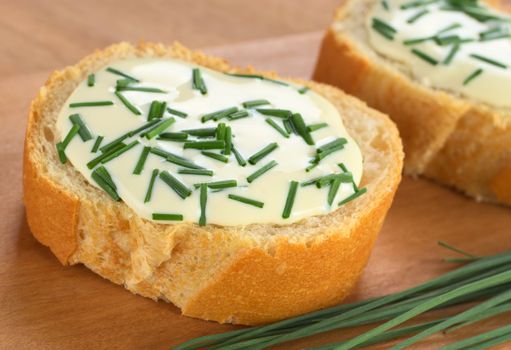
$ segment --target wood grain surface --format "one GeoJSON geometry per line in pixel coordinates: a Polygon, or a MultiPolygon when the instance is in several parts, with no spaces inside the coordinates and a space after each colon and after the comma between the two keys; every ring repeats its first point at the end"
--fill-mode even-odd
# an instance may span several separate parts
{"type": "MultiPolygon", "coordinates": [[[[104,13],[97,13],[76,2],[59,1],[51,10],[37,2],[19,1],[11,2],[1,1],[0,38],[12,45],[27,41],[21,46],[3,46],[0,65],[3,78],[0,82],[0,128],[2,172],[0,183],[2,217],[0,226],[0,349],[166,349],[192,337],[234,329],[235,327],[183,317],[174,306],[136,296],[94,274],[82,266],[62,267],[51,253],[31,236],[27,226],[21,196],[21,161],[24,131],[29,103],[52,69],[71,63],[92,49],[122,38],[135,40],[137,23],[132,15],[115,35],[101,29],[101,20],[109,17],[104,13]],[[35,21],[32,34],[16,21],[15,16],[27,10],[35,21]],[[72,19],[65,18],[80,10],[75,28],[72,19]],[[59,26],[49,23],[56,18],[54,12],[59,12],[59,26]],[[67,32],[63,30],[62,22],[71,27],[67,32]]],[[[440,260],[449,253],[436,246],[436,241],[441,239],[478,254],[493,254],[511,247],[511,212],[509,208],[477,203],[454,192],[424,180],[406,178],[401,185],[367,268],[350,301],[393,292],[425,281],[454,267],[440,260]]],[[[163,1],[151,5],[151,13],[163,24],[139,31],[144,38],[168,42],[177,37],[194,46],[207,46],[208,42],[224,45],[205,49],[209,53],[225,56],[233,63],[241,65],[252,64],[262,69],[277,70],[284,75],[310,77],[321,36],[321,32],[316,32],[263,40],[261,33],[278,34],[298,32],[285,26],[270,28],[258,25],[257,41],[232,45],[235,35],[224,41],[220,33],[227,33],[227,27],[217,28],[209,22],[209,33],[191,34],[194,28],[158,35],[158,28],[164,26],[165,15],[155,10],[163,1]]],[[[415,349],[435,349],[440,345],[471,333],[483,331],[508,322],[510,315],[488,321],[447,336],[436,334],[415,349]]],[[[282,349],[296,349],[345,338],[356,333],[337,331],[287,345],[282,349]]],[[[122,4],[129,4],[130,11],[136,11],[132,2],[106,1],[111,15],[122,17],[126,10],[122,4]]],[[[216,14],[227,21],[234,20],[220,10],[228,1],[214,1],[220,8],[216,14]]],[[[247,19],[254,8],[237,9],[247,19]]],[[[245,20],[232,30],[244,30],[245,20]]],[[[168,13],[168,18],[180,20],[177,14],[168,13]]],[[[300,11],[305,11],[314,1],[308,1],[300,11]]],[[[383,349],[387,346],[377,346],[372,349],[383,349]]],[[[247,7],[252,2],[242,1],[247,7]]]]}

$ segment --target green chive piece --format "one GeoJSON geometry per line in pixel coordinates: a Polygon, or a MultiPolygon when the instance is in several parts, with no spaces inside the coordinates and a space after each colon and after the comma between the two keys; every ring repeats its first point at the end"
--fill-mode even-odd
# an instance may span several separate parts
{"type": "Polygon", "coordinates": [[[424,37],[409,39],[403,41],[403,44],[407,46],[413,46],[436,38],[434,36],[430,36],[428,37],[424,37]]]}
{"type": "Polygon", "coordinates": [[[67,161],[67,157],[65,153],[65,150],[63,146],[62,142],[60,142],[56,144],[57,153],[61,164],[65,164],[67,161]]]}
{"type": "Polygon", "coordinates": [[[216,136],[217,128],[201,128],[199,129],[192,129],[182,130],[182,132],[186,133],[189,135],[201,138],[204,137],[212,137],[216,136]]]}
{"type": "Polygon", "coordinates": [[[252,100],[241,103],[244,108],[252,108],[264,105],[270,104],[270,102],[268,100],[264,99],[260,99],[256,100],[252,100]]]}
{"type": "MultiPolygon", "coordinates": [[[[212,189],[221,189],[237,187],[237,181],[235,180],[221,180],[223,181],[219,181],[206,183],[207,187],[211,188],[212,189]]],[[[197,186],[201,186],[203,184],[201,184],[197,186]]]]}
{"type": "Polygon", "coordinates": [[[186,168],[197,169],[201,169],[203,168],[199,166],[188,160],[187,159],[169,152],[163,150],[155,147],[151,147],[150,153],[152,153],[156,155],[164,158],[169,162],[186,168]]]}
{"type": "Polygon", "coordinates": [[[192,88],[196,90],[199,90],[202,95],[206,95],[208,91],[204,81],[202,77],[200,69],[196,68],[195,67],[192,71],[192,88]]]}
{"type": "Polygon", "coordinates": [[[97,183],[99,187],[105,191],[112,199],[116,201],[120,201],[121,199],[117,193],[115,186],[107,170],[103,167],[99,167],[99,168],[94,170],[91,174],[91,178],[97,183]]]}
{"type": "Polygon", "coordinates": [[[86,102],[82,102],[70,103],[69,106],[70,108],[85,107],[107,106],[113,105],[115,104],[111,101],[90,101],[86,102]]]}
{"type": "Polygon", "coordinates": [[[205,226],[206,224],[206,210],[207,198],[208,188],[207,184],[201,184],[200,187],[200,209],[201,211],[199,221],[199,225],[201,226],[205,226]]]}
{"type": "Polygon", "coordinates": [[[343,183],[350,183],[353,181],[353,177],[351,173],[349,172],[344,172],[346,173],[336,174],[332,174],[321,177],[317,182],[316,180],[316,187],[319,188],[332,184],[332,182],[338,179],[343,183]]]}
{"type": "MultiPolygon", "coordinates": [[[[341,163],[337,165],[342,169],[342,171],[345,173],[349,173],[351,174],[351,172],[349,172],[347,168],[344,164],[345,163],[341,163]]],[[[359,190],[358,186],[357,185],[353,179],[352,181],[352,185],[355,192],[358,192],[359,190]]]]}
{"type": "Polygon", "coordinates": [[[165,111],[166,106],[166,102],[164,101],[152,101],[149,111],[148,116],[148,121],[152,120],[153,119],[158,119],[162,118],[165,111]]]}
{"type": "Polygon", "coordinates": [[[233,120],[235,120],[245,118],[250,116],[249,112],[245,110],[241,110],[236,112],[235,112],[227,116],[228,119],[232,121],[233,120]]]}
{"type": "Polygon", "coordinates": [[[265,121],[271,126],[279,133],[284,137],[287,138],[290,136],[287,131],[278,125],[274,120],[270,118],[266,118],[265,121]]]}
{"type": "Polygon", "coordinates": [[[106,157],[101,160],[101,163],[106,163],[118,157],[132,148],[139,144],[140,143],[136,140],[129,144],[111,153],[106,157]]]}
{"type": "Polygon", "coordinates": [[[235,156],[235,157],[237,161],[240,166],[245,167],[247,163],[246,162],[244,158],[238,150],[233,144],[232,146],[232,151],[235,156]]]}
{"type": "Polygon", "coordinates": [[[184,141],[188,139],[188,134],[183,132],[168,132],[164,133],[160,133],[158,136],[158,140],[169,141],[175,141],[186,142],[184,141]]]}
{"type": "Polygon", "coordinates": [[[159,169],[153,169],[148,187],[144,201],[144,203],[146,203],[150,201],[152,196],[153,189],[156,178],[157,177],[159,173],[159,169]]]}
{"type": "Polygon", "coordinates": [[[106,158],[110,156],[110,155],[123,148],[127,145],[122,142],[119,142],[97,157],[93,159],[87,163],[87,168],[92,169],[106,158]]]}
{"type": "Polygon", "coordinates": [[[145,137],[148,139],[151,139],[157,136],[169,127],[175,122],[175,119],[172,117],[168,119],[163,121],[152,128],[145,133],[145,137]]]}
{"type": "Polygon", "coordinates": [[[98,136],[96,139],[94,144],[91,150],[91,153],[97,153],[98,150],[104,138],[103,136],[98,136]]]}
{"type": "Polygon", "coordinates": [[[308,168],[309,170],[316,166],[321,160],[325,158],[329,155],[333,153],[343,149],[345,144],[348,142],[345,138],[338,138],[320,147],[316,150],[316,154],[312,161],[312,165],[308,168]]]}
{"type": "Polygon", "coordinates": [[[313,132],[323,128],[328,127],[328,124],[326,123],[319,123],[315,124],[312,124],[307,126],[307,129],[309,132],[313,132]]]}
{"type": "Polygon", "coordinates": [[[112,148],[116,146],[127,138],[132,137],[145,130],[149,128],[155,124],[159,122],[159,120],[154,120],[147,123],[136,129],[130,131],[126,133],[115,139],[109,143],[101,147],[100,148],[101,152],[107,152],[112,148]]]}
{"type": "Polygon", "coordinates": [[[186,142],[185,141],[183,149],[197,149],[201,150],[208,149],[224,149],[225,145],[225,141],[216,140],[214,141],[192,141],[186,142]]]}
{"type": "Polygon", "coordinates": [[[225,72],[224,74],[231,76],[242,78],[252,78],[266,81],[281,85],[288,86],[289,86],[289,84],[285,82],[278,80],[265,77],[261,75],[254,74],[234,73],[225,72]]]}
{"type": "Polygon", "coordinates": [[[460,28],[463,26],[459,23],[454,23],[452,24],[447,26],[441,30],[437,32],[437,35],[439,35],[450,31],[456,29],[460,28]]]}
{"type": "Polygon", "coordinates": [[[282,118],[288,119],[287,118],[291,117],[292,113],[291,111],[282,109],[256,109],[256,111],[262,114],[268,116],[270,116],[282,118]]]}
{"type": "Polygon", "coordinates": [[[500,327],[487,332],[482,333],[472,337],[467,338],[445,346],[440,349],[443,350],[478,349],[488,349],[494,346],[502,344],[511,340],[511,325],[505,325],[507,326],[500,327]]]}
{"type": "Polygon", "coordinates": [[[269,154],[278,148],[278,144],[275,142],[269,144],[259,151],[250,157],[249,156],[248,162],[253,165],[257,163],[269,154]]]}
{"type": "Polygon", "coordinates": [[[145,163],[149,154],[149,152],[151,148],[146,146],[147,147],[144,147],[142,151],[138,161],[133,172],[133,174],[138,175],[140,175],[142,172],[144,168],[145,163]]]}
{"type": "Polygon", "coordinates": [[[118,75],[131,80],[134,82],[140,82],[139,80],[131,76],[116,69],[109,67],[105,69],[107,71],[114,74],[118,75]]]}
{"type": "Polygon", "coordinates": [[[292,124],[289,119],[287,119],[283,121],[283,123],[284,127],[287,133],[291,134],[292,133],[297,134],[296,130],[294,129],[292,124]]]}
{"type": "Polygon", "coordinates": [[[179,169],[178,172],[180,174],[188,175],[207,176],[213,176],[213,172],[212,170],[202,169],[179,169]]]}
{"type": "Polygon", "coordinates": [[[216,139],[219,140],[225,140],[226,125],[225,123],[221,123],[217,126],[216,133],[216,139]]]}
{"type": "Polygon", "coordinates": [[[424,52],[415,48],[411,50],[411,52],[423,60],[430,64],[435,66],[436,65],[439,63],[438,60],[437,60],[424,52]]]}
{"type": "Polygon", "coordinates": [[[298,133],[304,140],[308,145],[314,145],[315,143],[308,130],[307,129],[306,125],[300,113],[296,113],[292,115],[290,120],[292,124],[298,133]]]}
{"type": "Polygon", "coordinates": [[[400,8],[401,9],[403,10],[418,7],[420,7],[434,3],[440,1],[438,0],[414,0],[401,5],[400,8]]]}
{"type": "Polygon", "coordinates": [[[470,57],[474,58],[489,64],[505,69],[507,68],[507,65],[492,59],[487,57],[476,54],[470,54],[470,57]]]}
{"type": "Polygon", "coordinates": [[[106,181],[106,182],[109,186],[115,190],[117,190],[117,188],[111,176],[107,170],[104,166],[101,166],[94,170],[106,181]]]}
{"type": "Polygon", "coordinates": [[[116,89],[117,91],[122,88],[124,88],[134,83],[134,81],[130,79],[120,79],[116,81],[116,89]]]}
{"type": "Polygon", "coordinates": [[[298,182],[296,181],[291,181],[284,209],[282,214],[282,218],[286,219],[290,217],[291,213],[295,200],[298,187],[298,182]]]}
{"type": "Polygon", "coordinates": [[[183,199],[184,199],[191,195],[191,190],[185,185],[167,171],[162,171],[159,175],[160,179],[161,179],[170,187],[183,199]]]}
{"type": "Polygon", "coordinates": [[[89,140],[93,138],[90,131],[89,130],[83,121],[79,114],[73,114],[69,116],[70,121],[74,124],[79,125],[80,127],[78,131],[80,137],[84,142],[89,140]]]}
{"type": "Polygon", "coordinates": [[[338,192],[340,186],[342,182],[340,177],[338,177],[331,183],[330,188],[328,194],[327,201],[329,206],[331,206],[338,192]]]}
{"type": "Polygon", "coordinates": [[[63,164],[67,162],[67,157],[65,154],[65,150],[70,142],[75,137],[78,132],[79,134],[80,125],[76,124],[73,124],[70,130],[62,142],[57,143],[56,146],[60,162],[63,164]]]}
{"type": "Polygon", "coordinates": [[[305,169],[307,173],[308,172],[310,171],[319,165],[319,160],[315,159],[313,159],[309,162],[312,163],[305,169]]]}
{"type": "Polygon", "coordinates": [[[210,120],[218,120],[228,116],[229,115],[238,111],[238,107],[230,107],[228,108],[227,108],[210,113],[206,114],[201,117],[201,121],[204,123],[210,120]]]}
{"type": "Polygon", "coordinates": [[[430,11],[426,9],[425,9],[418,12],[411,17],[407,20],[407,23],[412,24],[414,23],[427,14],[431,12],[430,11]]]}
{"type": "Polygon", "coordinates": [[[174,109],[167,107],[167,110],[169,113],[182,118],[186,118],[188,115],[187,113],[174,109]]]}
{"type": "Polygon", "coordinates": [[[127,108],[134,114],[137,115],[141,115],[141,113],[139,109],[132,104],[131,103],[126,97],[119,92],[117,91],[114,92],[118,98],[125,106],[127,108]]]}
{"type": "Polygon", "coordinates": [[[158,88],[150,87],[140,87],[126,86],[124,87],[120,87],[116,88],[116,91],[120,91],[118,92],[125,91],[145,92],[150,93],[167,93],[169,92],[158,88]]]}
{"type": "Polygon", "coordinates": [[[382,20],[377,18],[373,18],[372,23],[372,28],[376,31],[381,35],[390,40],[393,40],[395,35],[398,31],[393,27],[382,20]]]}
{"type": "Polygon", "coordinates": [[[388,11],[389,9],[390,8],[387,0],[382,0],[381,3],[382,7],[386,10],[388,11]]]}
{"type": "Polygon", "coordinates": [[[183,221],[183,215],[181,214],[160,213],[159,213],[154,213],[152,214],[152,218],[153,220],[168,221],[183,221]]]}
{"type": "Polygon", "coordinates": [[[250,183],[251,183],[264,174],[279,164],[274,160],[273,160],[271,161],[247,177],[247,181],[250,183]]]}
{"type": "Polygon", "coordinates": [[[365,193],[367,192],[367,188],[361,188],[363,189],[359,189],[358,191],[344,199],[337,204],[340,206],[341,206],[359,197],[365,193]]]}
{"type": "Polygon", "coordinates": [[[240,195],[229,194],[228,197],[230,199],[246,204],[260,208],[262,208],[264,207],[264,203],[260,201],[254,200],[246,197],[238,196],[240,195]]]}
{"type": "Polygon", "coordinates": [[[95,74],[89,74],[87,78],[87,86],[92,87],[95,85],[95,74]]]}
{"type": "Polygon", "coordinates": [[[202,151],[201,154],[205,156],[216,160],[224,163],[228,163],[229,159],[229,158],[223,155],[211,152],[206,151],[202,151]]]}
{"type": "Polygon", "coordinates": [[[303,87],[302,87],[297,90],[299,94],[303,94],[307,93],[310,89],[311,88],[305,86],[303,87]]]}
{"type": "Polygon", "coordinates": [[[472,73],[464,80],[463,85],[467,85],[473,80],[483,73],[483,69],[479,68],[480,69],[477,69],[472,73]]]}
{"type": "Polygon", "coordinates": [[[443,64],[448,65],[452,62],[454,58],[460,49],[460,45],[461,44],[457,43],[453,45],[449,53],[443,62],[443,64]]]}
{"type": "Polygon", "coordinates": [[[230,126],[226,126],[225,131],[225,135],[224,139],[225,141],[225,145],[223,153],[225,155],[230,155],[232,150],[232,130],[230,126]]]}

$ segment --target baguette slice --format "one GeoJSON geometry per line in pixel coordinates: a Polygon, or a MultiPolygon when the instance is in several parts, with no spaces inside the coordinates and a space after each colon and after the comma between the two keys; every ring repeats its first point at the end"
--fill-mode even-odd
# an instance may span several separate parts
{"type": "MultiPolygon", "coordinates": [[[[511,205],[511,108],[498,108],[461,97],[450,92],[428,88],[412,78],[408,72],[396,63],[379,54],[371,47],[365,25],[370,8],[380,0],[347,0],[337,9],[334,21],[325,34],[314,74],[315,80],[337,86],[367,102],[371,106],[389,115],[398,126],[406,155],[404,169],[408,175],[423,175],[440,183],[451,186],[479,200],[511,205]]],[[[494,6],[499,6],[500,1],[486,1],[494,6]]]]}
{"type": "MultiPolygon", "coordinates": [[[[233,69],[223,60],[190,51],[177,43],[169,47],[159,44],[141,44],[135,47],[126,43],[120,43],[94,53],[75,65],[53,73],[31,105],[26,135],[24,158],[24,199],[29,226],[37,239],[52,250],[62,264],[83,264],[100,275],[140,295],[172,302],[186,315],[221,322],[256,324],[273,321],[338,303],[351,291],[365,264],[400,180],[402,167],[402,147],[396,127],[387,117],[335,88],[317,83],[298,81],[328,98],[338,108],[348,130],[361,147],[365,160],[362,184],[368,188],[368,193],[325,216],[311,217],[291,225],[256,224],[226,227],[211,225],[200,227],[192,223],[160,224],[140,218],[122,202],[114,202],[106,194],[87,183],[78,171],[68,164],[60,165],[55,148],[55,122],[59,111],[69,95],[88,74],[105,66],[112,60],[131,57],[172,57],[196,63],[216,70],[255,73],[253,69],[233,69]]],[[[266,73],[269,77],[276,78],[276,74],[266,73]]]]}

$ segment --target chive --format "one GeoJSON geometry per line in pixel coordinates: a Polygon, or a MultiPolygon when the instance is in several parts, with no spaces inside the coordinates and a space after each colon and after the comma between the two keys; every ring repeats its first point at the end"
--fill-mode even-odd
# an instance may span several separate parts
{"type": "Polygon", "coordinates": [[[327,201],[329,206],[331,206],[338,192],[339,188],[341,184],[341,178],[337,177],[331,184],[329,189],[327,201]]]}
{"type": "MultiPolygon", "coordinates": [[[[341,163],[337,165],[342,169],[344,173],[350,173],[347,168],[343,163],[341,163]]],[[[358,192],[359,190],[357,185],[353,179],[352,181],[352,185],[355,192],[358,192]]]]}
{"type": "Polygon", "coordinates": [[[116,81],[116,90],[121,89],[119,88],[124,88],[134,83],[134,81],[130,79],[120,79],[116,81]]]}
{"type": "Polygon", "coordinates": [[[242,78],[252,78],[266,81],[281,85],[288,86],[289,86],[289,84],[285,82],[279,80],[263,77],[265,76],[255,74],[251,74],[235,73],[224,72],[224,74],[231,76],[242,78]]]}
{"type": "Polygon", "coordinates": [[[149,184],[144,201],[144,203],[146,203],[150,201],[152,196],[152,193],[155,181],[159,173],[159,169],[153,169],[150,180],[149,184]]]}
{"type": "Polygon", "coordinates": [[[470,349],[487,349],[493,346],[495,346],[511,340],[511,325],[506,325],[481,334],[452,343],[441,348],[443,350],[449,350],[470,349]]]}
{"type": "Polygon", "coordinates": [[[250,116],[249,112],[245,110],[242,110],[235,112],[227,116],[228,119],[231,120],[235,120],[245,118],[250,116]]]}
{"type": "Polygon", "coordinates": [[[439,37],[435,37],[434,39],[437,44],[441,46],[443,46],[451,44],[460,44],[475,41],[472,39],[467,38],[463,39],[461,38],[457,35],[449,35],[447,36],[439,37]]]}
{"type": "Polygon", "coordinates": [[[201,226],[205,226],[206,224],[206,211],[207,197],[208,189],[206,184],[201,184],[200,187],[200,212],[201,210],[199,221],[199,225],[201,226]]]}
{"type": "Polygon", "coordinates": [[[438,60],[437,60],[424,52],[415,48],[411,50],[411,52],[428,63],[429,63],[432,65],[436,65],[438,64],[438,60]]]}
{"type": "Polygon", "coordinates": [[[455,56],[458,52],[460,48],[460,44],[459,43],[455,43],[457,44],[454,44],[450,51],[448,55],[443,62],[443,64],[448,65],[451,63],[455,56]]]}
{"type": "Polygon", "coordinates": [[[224,139],[225,141],[225,145],[224,149],[223,154],[228,155],[230,155],[232,150],[232,130],[230,126],[226,126],[225,131],[225,135],[224,139]]]}
{"type": "Polygon", "coordinates": [[[138,175],[140,175],[144,168],[145,163],[147,159],[149,152],[151,148],[146,146],[147,147],[144,147],[141,153],[138,161],[133,172],[133,174],[138,175]]]}
{"type": "Polygon", "coordinates": [[[357,198],[367,192],[367,189],[365,188],[361,188],[363,189],[359,189],[358,191],[344,199],[337,204],[340,206],[341,206],[357,198]]]}
{"type": "Polygon", "coordinates": [[[272,152],[278,148],[278,144],[275,142],[269,144],[259,151],[250,157],[249,156],[248,162],[253,165],[254,165],[265,157],[272,152]]]}
{"type": "Polygon", "coordinates": [[[120,201],[121,199],[117,193],[115,185],[112,181],[110,176],[107,170],[103,167],[99,167],[101,168],[96,169],[91,173],[91,177],[98,185],[102,189],[115,201],[120,201]]]}
{"type": "Polygon", "coordinates": [[[168,221],[182,221],[183,219],[183,215],[179,214],[159,213],[154,213],[152,214],[152,218],[153,220],[168,221]]]}
{"type": "Polygon", "coordinates": [[[216,139],[219,140],[225,140],[226,125],[224,123],[220,123],[217,127],[216,132],[216,139]]]}
{"type": "Polygon", "coordinates": [[[167,161],[172,163],[186,168],[197,169],[201,169],[203,168],[199,166],[188,160],[187,159],[169,152],[163,150],[155,147],[151,148],[150,153],[152,153],[161,157],[165,158],[167,161]]]}
{"type": "Polygon", "coordinates": [[[503,32],[498,34],[493,35],[489,35],[481,38],[480,40],[483,41],[491,41],[495,40],[511,38],[511,34],[503,32]]]}
{"type": "Polygon", "coordinates": [[[427,14],[431,12],[426,9],[425,9],[418,12],[411,17],[407,20],[407,23],[412,24],[414,23],[422,17],[427,14]]]}
{"type": "Polygon", "coordinates": [[[223,155],[211,152],[206,151],[202,151],[201,154],[205,156],[216,160],[224,163],[228,163],[229,159],[223,155]]]}
{"type": "Polygon", "coordinates": [[[81,125],[73,124],[70,130],[64,139],[64,141],[57,143],[56,146],[59,159],[62,164],[66,163],[67,159],[66,155],[65,154],[65,150],[72,139],[79,132],[80,126],[81,125]]]}
{"type": "Polygon", "coordinates": [[[130,131],[126,134],[130,137],[132,137],[143,131],[160,122],[160,120],[151,120],[153,121],[149,121],[138,128],[130,131]]]}
{"type": "Polygon", "coordinates": [[[132,148],[139,144],[140,143],[136,140],[113,152],[108,154],[108,156],[102,159],[101,162],[103,164],[108,162],[118,157],[132,148]]]}
{"type": "Polygon", "coordinates": [[[232,146],[232,151],[235,156],[235,157],[237,161],[240,166],[245,167],[247,163],[241,154],[236,147],[235,148],[233,144],[232,146]]]}
{"type": "Polygon", "coordinates": [[[230,199],[243,203],[254,206],[259,208],[263,208],[264,207],[264,203],[259,201],[236,195],[233,194],[229,194],[228,197],[230,199]]]}
{"type": "Polygon", "coordinates": [[[98,150],[100,145],[104,138],[103,136],[98,136],[96,139],[94,144],[91,150],[91,153],[96,153],[98,150]]]}
{"type": "Polygon", "coordinates": [[[295,131],[289,119],[287,119],[283,121],[283,123],[284,127],[287,133],[291,134],[292,133],[297,134],[296,129],[295,131]]]}
{"type": "Polygon", "coordinates": [[[260,99],[256,100],[252,100],[241,103],[244,108],[251,108],[258,107],[258,106],[270,104],[270,103],[268,100],[264,99],[260,99]]]}
{"type": "Polygon", "coordinates": [[[189,135],[199,137],[214,137],[216,134],[217,128],[201,128],[199,129],[192,129],[182,130],[182,132],[184,132],[188,134],[189,135]]]}
{"type": "Polygon", "coordinates": [[[207,176],[213,176],[213,172],[212,170],[202,169],[179,169],[178,172],[180,174],[188,175],[207,176]]]}
{"type": "MultiPolygon", "coordinates": [[[[223,189],[228,188],[237,187],[237,181],[235,180],[221,180],[223,181],[219,181],[206,183],[207,187],[211,188],[212,189],[223,189]]],[[[197,187],[197,186],[201,186],[202,184],[198,185],[194,185],[197,187]]]]}
{"type": "Polygon", "coordinates": [[[305,169],[307,173],[308,172],[312,170],[312,169],[318,166],[319,162],[319,160],[315,159],[313,159],[309,162],[312,163],[305,169]]]}
{"type": "Polygon", "coordinates": [[[502,68],[506,69],[507,67],[507,65],[487,57],[476,54],[470,54],[470,57],[474,58],[489,64],[502,68]]]}
{"type": "Polygon", "coordinates": [[[87,78],[87,86],[92,87],[95,85],[95,75],[93,74],[89,74],[87,78]]]}
{"type": "Polygon", "coordinates": [[[298,182],[296,181],[291,181],[284,209],[282,214],[282,218],[286,219],[290,217],[292,209],[294,204],[297,191],[298,187],[298,182]]]}
{"type": "Polygon", "coordinates": [[[148,121],[152,120],[153,119],[158,119],[162,118],[165,111],[166,106],[166,102],[164,101],[152,101],[149,111],[148,116],[148,121]]]}
{"type": "Polygon", "coordinates": [[[181,141],[183,142],[188,139],[188,134],[183,132],[168,132],[164,133],[160,133],[158,136],[158,140],[171,141],[181,141]]]}
{"type": "Polygon", "coordinates": [[[154,120],[147,123],[136,129],[130,131],[120,136],[109,143],[101,147],[100,148],[101,152],[107,152],[112,148],[116,146],[127,138],[132,137],[144,130],[159,122],[158,120],[154,120]]]}
{"type": "Polygon", "coordinates": [[[159,175],[160,179],[161,179],[170,187],[183,199],[184,199],[191,195],[192,191],[188,188],[181,182],[167,171],[162,171],[159,175]]]}
{"type": "Polygon", "coordinates": [[[395,35],[397,32],[397,30],[388,24],[381,20],[377,18],[373,18],[372,23],[372,28],[380,34],[386,38],[390,40],[393,40],[395,35]]]}
{"type": "Polygon", "coordinates": [[[115,90],[115,94],[119,99],[133,114],[137,115],[141,115],[141,114],[140,110],[130,103],[128,99],[121,94],[120,92],[116,91],[115,90]]]}
{"type": "Polygon", "coordinates": [[[319,179],[315,182],[317,188],[321,188],[327,185],[329,185],[334,181],[338,179],[343,183],[350,183],[353,181],[353,177],[351,173],[349,172],[345,172],[347,173],[342,173],[340,174],[336,173],[324,176],[319,179]]]}
{"type": "Polygon", "coordinates": [[[118,75],[131,80],[135,82],[140,82],[139,80],[131,76],[116,69],[109,67],[105,69],[107,71],[114,74],[118,75]]]}
{"type": "Polygon", "coordinates": [[[204,81],[202,77],[201,72],[198,68],[194,68],[192,71],[192,88],[196,90],[199,90],[202,95],[206,95],[208,91],[204,81]]]}
{"type": "Polygon", "coordinates": [[[86,102],[82,102],[70,103],[69,106],[70,108],[85,107],[107,106],[113,105],[115,104],[111,101],[90,101],[86,102]]]}
{"type": "Polygon", "coordinates": [[[100,175],[109,186],[115,190],[117,190],[117,188],[112,178],[107,170],[104,166],[100,166],[93,171],[97,172],[100,175]]]}
{"type": "Polygon", "coordinates": [[[437,35],[448,32],[449,31],[462,27],[462,25],[458,23],[454,23],[450,25],[437,32],[437,35]]]}
{"type": "Polygon", "coordinates": [[[169,113],[182,118],[186,118],[188,115],[187,113],[174,109],[167,107],[167,110],[169,113]]]}
{"type": "Polygon", "coordinates": [[[345,138],[338,138],[318,148],[314,159],[317,163],[328,156],[329,155],[333,153],[343,149],[345,144],[348,142],[345,138]]]}
{"type": "Polygon", "coordinates": [[[302,87],[297,90],[299,94],[303,94],[307,93],[310,89],[311,88],[305,86],[303,87],[302,87]]]}
{"type": "Polygon", "coordinates": [[[284,137],[288,139],[290,135],[288,134],[286,130],[285,130],[277,124],[274,120],[270,118],[266,118],[265,121],[271,126],[279,133],[284,137]]]}
{"type": "Polygon", "coordinates": [[[73,114],[69,116],[70,121],[74,124],[79,126],[79,128],[78,133],[80,137],[84,142],[89,140],[93,138],[90,131],[85,124],[79,114],[73,114]]]}
{"type": "Polygon", "coordinates": [[[382,0],[381,3],[382,7],[386,10],[388,11],[389,9],[389,5],[387,0],[382,0]]]}
{"type": "Polygon", "coordinates": [[[313,132],[322,128],[328,127],[328,124],[326,123],[319,123],[315,124],[312,124],[307,126],[307,131],[312,132],[313,132]]]}
{"type": "Polygon", "coordinates": [[[411,1],[407,3],[401,5],[400,8],[401,9],[403,10],[412,8],[419,7],[431,4],[440,1],[438,0],[418,0],[414,1],[411,1]]]}
{"type": "Polygon", "coordinates": [[[415,45],[431,40],[435,38],[434,36],[427,36],[429,37],[425,37],[409,39],[403,41],[403,44],[407,46],[411,46],[415,45]]]}
{"type": "Polygon", "coordinates": [[[145,92],[150,93],[167,93],[169,92],[158,88],[150,87],[139,87],[127,86],[125,87],[120,87],[116,88],[116,91],[120,91],[118,92],[125,91],[145,92]]]}
{"type": "Polygon", "coordinates": [[[479,68],[480,69],[477,69],[473,72],[464,80],[463,85],[467,85],[473,80],[483,73],[483,69],[479,68]]]}
{"type": "Polygon", "coordinates": [[[290,117],[292,113],[291,111],[282,109],[256,109],[256,111],[264,115],[269,116],[277,117],[286,119],[290,117]]]}
{"type": "Polygon", "coordinates": [[[228,116],[229,115],[238,111],[238,107],[230,107],[228,108],[227,108],[210,113],[206,114],[201,117],[201,121],[204,123],[210,120],[218,120],[228,116]]]}
{"type": "Polygon", "coordinates": [[[263,76],[262,80],[263,79],[265,81],[271,82],[277,84],[285,86],[287,86],[291,85],[286,82],[280,80],[268,78],[263,76]]]}
{"type": "Polygon", "coordinates": [[[278,163],[274,160],[271,161],[250,175],[246,178],[249,183],[251,183],[262,175],[270,170],[274,167],[278,165],[278,163]]]}
{"type": "Polygon", "coordinates": [[[224,149],[225,145],[224,141],[217,140],[215,141],[193,141],[185,142],[184,145],[183,149],[197,149],[201,150],[208,149],[224,149]]]}
{"type": "Polygon", "coordinates": [[[290,120],[292,124],[298,133],[304,140],[308,145],[314,145],[315,143],[308,130],[307,129],[306,125],[300,113],[296,113],[292,115],[290,120]]]}
{"type": "Polygon", "coordinates": [[[175,122],[175,119],[172,117],[168,119],[163,121],[152,128],[145,133],[145,137],[148,139],[151,139],[157,136],[169,127],[175,122]]]}
{"type": "Polygon", "coordinates": [[[99,156],[93,159],[87,163],[87,168],[92,169],[106,158],[110,156],[110,155],[123,148],[126,146],[124,143],[120,142],[118,143],[117,143],[111,147],[106,151],[99,156]]]}

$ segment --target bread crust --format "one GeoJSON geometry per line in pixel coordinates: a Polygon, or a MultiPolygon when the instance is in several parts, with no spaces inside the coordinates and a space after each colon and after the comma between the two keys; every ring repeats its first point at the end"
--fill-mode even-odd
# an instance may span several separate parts
{"type": "MultiPolygon", "coordinates": [[[[451,93],[425,87],[383,60],[377,53],[346,30],[340,28],[335,23],[341,23],[353,15],[349,11],[357,1],[350,0],[343,3],[337,11],[334,23],[327,30],[322,43],[314,74],[314,80],[334,85],[364,100],[371,106],[389,115],[398,126],[406,154],[404,168],[406,173],[413,176],[422,175],[443,184],[451,186],[479,200],[507,204],[511,204],[510,150],[511,134],[510,126],[511,112],[459,97],[451,93]]],[[[499,6],[500,1],[488,1],[492,6],[499,6]]],[[[370,5],[373,1],[364,1],[370,5]]]]}
{"type": "MultiPolygon", "coordinates": [[[[370,188],[367,194],[325,216],[308,218],[297,223],[283,226],[264,224],[229,227],[210,225],[203,227],[189,223],[170,225],[158,224],[141,218],[122,202],[115,202],[102,192],[84,181],[82,176],[68,163],[61,165],[54,150],[54,140],[44,142],[46,127],[53,126],[60,107],[74,89],[87,75],[115,59],[134,56],[173,57],[190,61],[221,71],[256,72],[253,68],[237,69],[229,67],[223,60],[190,51],[177,43],[169,47],[159,44],[142,43],[135,47],[124,42],[95,53],[73,66],[52,74],[32,104],[27,129],[24,157],[24,198],[29,226],[35,237],[50,248],[63,264],[83,264],[102,276],[142,296],[174,302],[185,315],[221,322],[256,324],[268,322],[338,303],[350,292],[363,269],[401,177],[402,159],[402,146],[395,126],[388,118],[334,88],[315,83],[298,81],[330,99],[345,116],[345,126],[366,151],[366,162],[385,156],[386,160],[378,169],[365,168],[362,182],[370,188]],[[364,136],[364,121],[374,126],[374,135],[364,136]]],[[[263,73],[273,78],[279,77],[272,73],[263,73]]]]}

